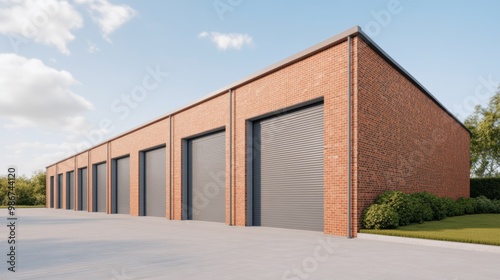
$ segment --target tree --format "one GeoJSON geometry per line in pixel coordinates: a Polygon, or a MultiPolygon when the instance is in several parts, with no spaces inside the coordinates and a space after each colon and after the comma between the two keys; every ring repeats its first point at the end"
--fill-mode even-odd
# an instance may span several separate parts
{"type": "MultiPolygon", "coordinates": [[[[16,178],[15,183],[16,205],[44,205],[46,200],[46,181],[45,172],[41,171],[37,171],[29,178],[25,176],[21,176],[16,178]]],[[[7,176],[0,176],[0,205],[7,205],[9,201],[7,196],[8,192],[8,181],[7,176]]]]}
{"type": "Polygon", "coordinates": [[[492,96],[487,106],[483,107],[479,105],[475,107],[474,113],[466,119],[464,123],[471,132],[471,142],[470,159],[471,175],[474,177],[478,177],[482,178],[487,177],[500,177],[500,87],[496,94],[492,96]]]}

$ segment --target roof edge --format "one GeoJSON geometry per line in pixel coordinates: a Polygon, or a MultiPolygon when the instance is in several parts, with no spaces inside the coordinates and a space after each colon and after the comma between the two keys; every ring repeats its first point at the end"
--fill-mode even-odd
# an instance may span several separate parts
{"type": "Polygon", "coordinates": [[[126,131],[99,143],[89,148],[67,157],[48,166],[45,167],[48,168],[74,157],[82,154],[102,145],[131,133],[150,125],[168,118],[176,114],[224,94],[231,90],[249,83],[262,77],[270,74],[299,61],[311,56],[346,40],[350,36],[356,35],[361,29],[359,26],[354,26],[332,37],[284,59],[250,75],[228,85],[210,93],[206,96],[193,102],[172,111],[148,122],[126,131]]]}
{"type": "Polygon", "coordinates": [[[141,125],[121,133],[97,144],[89,148],[67,157],[50,165],[46,166],[47,169],[73,157],[78,156],[104,144],[105,144],[143,128],[168,118],[174,115],[189,109],[202,103],[227,93],[231,90],[242,86],[279,70],[331,47],[347,40],[347,37],[353,36],[358,36],[363,40],[383,58],[425,94],[468,132],[471,133],[463,123],[455,116],[441,103],[419,82],[379,46],[367,35],[363,32],[359,26],[354,26],[328,39],[314,45],[252,74],[228,85],[210,93],[204,97],[179,108],[175,109],[170,112],[141,125]]]}
{"type": "Polygon", "coordinates": [[[435,103],[450,116],[459,124],[470,134],[472,134],[470,130],[454,115],[433,95],[414,77],[407,71],[389,55],[378,45],[367,35],[359,28],[358,32],[358,36],[363,40],[383,58],[393,67],[404,76],[418,88],[422,91],[435,103]]]}

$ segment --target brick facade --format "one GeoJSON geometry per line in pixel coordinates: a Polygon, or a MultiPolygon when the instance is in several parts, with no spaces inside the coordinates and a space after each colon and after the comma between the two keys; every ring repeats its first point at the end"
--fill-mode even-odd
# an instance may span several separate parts
{"type": "MultiPolygon", "coordinates": [[[[88,166],[89,212],[92,204],[92,165],[107,161],[108,175],[111,174],[111,160],[130,155],[130,215],[139,216],[139,153],[157,146],[166,146],[167,165],[166,182],[167,219],[183,219],[182,167],[182,153],[185,140],[211,131],[222,130],[226,131],[226,170],[221,170],[225,180],[226,200],[226,224],[247,226],[247,189],[249,156],[247,133],[249,121],[265,115],[278,115],[290,108],[317,101],[324,102],[324,230],[326,234],[347,236],[348,132],[348,55],[351,61],[351,105],[352,231],[355,236],[359,228],[362,211],[384,190],[397,189],[407,192],[429,191],[441,196],[453,197],[468,196],[469,184],[469,132],[430,96],[373,46],[357,27],[337,36],[256,75],[212,95],[208,98],[110,140],[78,155],[47,167],[47,198],[50,194],[50,176],[55,176],[55,190],[57,190],[57,175],[88,166]],[[351,37],[351,52],[348,51],[347,36],[351,37]]],[[[108,214],[110,210],[111,176],[108,176],[108,214]]],[[[63,209],[67,203],[63,199],[63,209]]]]}

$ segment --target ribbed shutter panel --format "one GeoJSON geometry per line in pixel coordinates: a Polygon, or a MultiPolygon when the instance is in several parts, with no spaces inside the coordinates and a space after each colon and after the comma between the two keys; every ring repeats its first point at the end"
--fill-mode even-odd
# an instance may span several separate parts
{"type": "Polygon", "coordinates": [[[100,212],[107,212],[106,205],[107,207],[106,198],[107,175],[107,167],[106,163],[102,163],[102,164],[97,165],[97,211],[100,212]]]}
{"type": "Polygon", "coordinates": [[[194,220],[217,222],[225,223],[225,132],[220,132],[194,139],[189,141],[188,146],[188,218],[194,220]]]}
{"type": "Polygon", "coordinates": [[[145,153],[145,215],[150,216],[166,217],[166,149],[164,148],[153,150],[145,153]]]}
{"type": "Polygon", "coordinates": [[[117,195],[116,193],[117,199],[117,213],[122,214],[130,214],[130,157],[126,157],[116,160],[117,174],[117,189],[116,187],[117,195]]]}
{"type": "Polygon", "coordinates": [[[321,104],[290,112],[254,123],[254,141],[253,150],[254,154],[253,195],[253,221],[254,225],[295,229],[323,231],[324,225],[324,167],[323,160],[324,136],[323,105],[321,104]]]}
{"type": "Polygon", "coordinates": [[[68,199],[67,204],[67,209],[74,209],[75,192],[74,175],[74,171],[72,171],[67,173],[67,194],[68,192],[67,199],[68,199]]]}
{"type": "Polygon", "coordinates": [[[80,182],[81,184],[80,189],[81,187],[80,192],[81,197],[80,200],[81,204],[80,205],[80,210],[87,211],[87,207],[88,201],[87,197],[88,191],[88,185],[87,181],[88,181],[87,175],[88,177],[87,168],[84,168],[80,170],[80,177],[81,175],[80,182]]]}
{"type": "Polygon", "coordinates": [[[54,196],[55,198],[54,191],[54,176],[50,176],[50,208],[54,208],[54,196]]]}
{"type": "Polygon", "coordinates": [[[62,199],[63,191],[62,193],[63,187],[62,189],[63,179],[63,174],[58,174],[57,187],[58,190],[57,195],[57,207],[58,209],[62,208],[62,199]]]}

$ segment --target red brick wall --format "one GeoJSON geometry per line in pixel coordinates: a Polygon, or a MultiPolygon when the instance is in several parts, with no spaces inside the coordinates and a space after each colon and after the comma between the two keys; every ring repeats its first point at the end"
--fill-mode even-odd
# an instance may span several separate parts
{"type": "Polygon", "coordinates": [[[458,123],[420,90],[376,53],[363,40],[358,41],[358,64],[356,101],[357,127],[357,212],[353,226],[359,225],[359,219],[363,210],[373,202],[377,195],[386,190],[400,190],[408,193],[428,191],[440,196],[446,196],[454,198],[469,196],[469,133],[458,123]]]}
{"type": "Polygon", "coordinates": [[[235,165],[234,176],[235,200],[235,221],[237,225],[246,225],[246,182],[247,178],[246,169],[247,146],[246,135],[246,122],[249,118],[253,118],[273,111],[277,111],[298,104],[319,98],[324,98],[324,119],[325,129],[324,148],[325,220],[325,234],[347,235],[347,200],[346,181],[347,159],[346,154],[347,134],[347,44],[344,42],[271,74],[236,89],[234,101],[235,114],[234,119],[234,161],[235,165]]]}
{"type": "MultiPolygon", "coordinates": [[[[68,203],[66,195],[67,176],[67,172],[74,171],[75,169],[75,157],[67,159],[66,160],[57,164],[57,174],[62,174],[62,202],[61,207],[62,209],[66,209],[68,203]]],[[[57,200],[59,195],[57,191],[58,181],[57,176],[59,175],[55,175],[54,178],[54,189],[56,194],[54,204],[56,208],[57,205],[57,200]]],[[[75,172],[73,175],[75,176],[75,172]]]]}
{"type": "MultiPolygon", "coordinates": [[[[224,172],[226,180],[226,223],[242,226],[247,225],[247,148],[250,144],[246,140],[247,121],[272,112],[280,113],[287,108],[320,99],[324,100],[324,184],[325,194],[324,205],[325,233],[347,236],[347,120],[347,70],[347,41],[336,45],[234,89],[232,107],[232,136],[229,132],[229,96],[227,92],[175,113],[172,117],[172,162],[170,166],[170,118],[164,118],[92,149],[77,156],[69,159],[47,169],[47,187],[53,175],[57,183],[57,174],[88,166],[89,206],[92,206],[92,165],[106,160],[109,174],[111,174],[111,159],[130,155],[130,203],[131,215],[139,216],[139,152],[165,144],[167,161],[166,184],[167,218],[182,219],[182,143],[185,139],[220,128],[226,130],[226,168],[224,172]],[[229,177],[232,160],[233,208],[229,207],[229,177]],[[233,144],[232,157],[230,160],[230,138],[233,144]],[[170,181],[172,185],[172,205],[170,205],[170,181]]],[[[469,181],[469,134],[429,98],[357,37],[351,41],[352,135],[352,203],[353,233],[357,232],[362,212],[382,190],[398,189],[408,192],[428,190],[442,196],[460,197],[468,195],[469,181]]],[[[108,176],[108,214],[110,210],[111,176],[108,176]]]]}
{"type": "MultiPolygon", "coordinates": [[[[169,117],[155,123],[153,123],[129,134],[123,136],[110,142],[110,160],[128,155],[130,156],[130,214],[134,216],[139,216],[139,155],[140,151],[145,150],[162,145],[166,145],[166,161],[167,165],[166,176],[166,197],[167,207],[166,218],[170,217],[169,177],[170,177],[169,148],[169,136],[170,138],[169,117]]],[[[111,183],[109,180],[108,189],[110,189],[111,183]]],[[[112,166],[110,162],[108,166],[112,166]]]]}
{"type": "Polygon", "coordinates": [[[217,129],[222,128],[226,130],[226,170],[222,171],[225,175],[225,186],[220,187],[225,188],[226,196],[226,223],[229,223],[229,130],[229,94],[227,93],[211,99],[174,115],[173,120],[173,202],[173,213],[174,219],[179,220],[182,218],[182,209],[187,206],[182,205],[182,143],[183,139],[190,138],[196,135],[217,129]]]}

